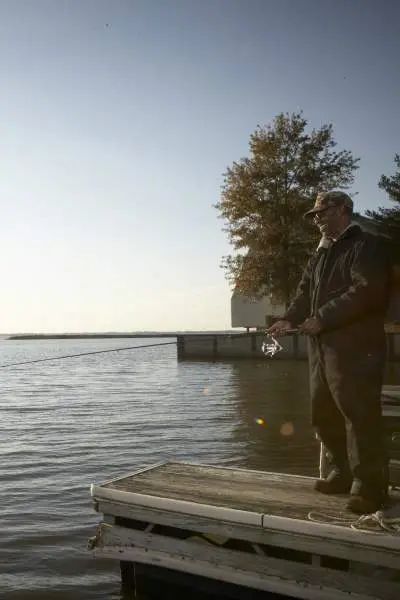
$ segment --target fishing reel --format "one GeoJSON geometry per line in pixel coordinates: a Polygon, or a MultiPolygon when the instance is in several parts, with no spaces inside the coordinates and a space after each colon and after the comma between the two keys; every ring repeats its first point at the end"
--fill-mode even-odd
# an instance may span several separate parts
{"type": "MultiPolygon", "coordinates": [[[[261,350],[267,358],[272,358],[278,353],[283,350],[283,346],[277,341],[276,337],[272,334],[266,333],[266,340],[262,343],[261,350]]],[[[297,333],[299,331],[296,329],[287,330],[284,334],[285,335],[297,333]]]]}
{"type": "Polygon", "coordinates": [[[283,348],[272,334],[266,333],[266,340],[262,343],[261,350],[267,358],[271,358],[283,349],[283,348]]]}

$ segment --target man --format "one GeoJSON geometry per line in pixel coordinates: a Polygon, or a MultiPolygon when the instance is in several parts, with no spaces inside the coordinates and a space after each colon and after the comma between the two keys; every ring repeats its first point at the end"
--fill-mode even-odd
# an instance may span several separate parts
{"type": "Polygon", "coordinates": [[[312,218],[323,236],[316,254],[311,258],[305,270],[294,299],[283,318],[268,329],[270,334],[283,334],[289,329],[298,328],[299,332],[309,336],[310,387],[312,406],[312,423],[331,457],[332,470],[327,478],[316,481],[315,490],[325,494],[350,493],[347,508],[357,514],[371,513],[379,509],[385,498],[388,486],[388,462],[383,431],[381,407],[381,393],[386,355],[386,343],[384,323],[389,301],[391,267],[389,246],[383,237],[368,233],[352,222],[353,202],[348,195],[340,191],[319,193],[313,208],[305,214],[305,218],[312,218]]]}

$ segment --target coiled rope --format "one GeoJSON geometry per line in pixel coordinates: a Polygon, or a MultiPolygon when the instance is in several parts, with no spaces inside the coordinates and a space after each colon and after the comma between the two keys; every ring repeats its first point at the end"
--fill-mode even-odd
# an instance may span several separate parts
{"type": "Polygon", "coordinates": [[[390,533],[394,535],[400,535],[400,507],[398,504],[390,508],[376,511],[376,513],[366,514],[356,518],[350,515],[346,515],[339,511],[337,514],[314,511],[309,512],[308,517],[309,520],[317,523],[338,525],[369,533],[390,533]]]}

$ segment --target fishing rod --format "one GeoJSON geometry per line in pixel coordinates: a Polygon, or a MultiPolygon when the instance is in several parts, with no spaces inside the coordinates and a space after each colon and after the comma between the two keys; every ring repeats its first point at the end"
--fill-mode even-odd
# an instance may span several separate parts
{"type": "Polygon", "coordinates": [[[130,347],[123,347],[82,353],[67,355],[45,358],[2,365],[0,365],[0,368],[6,368],[24,365],[65,359],[86,356],[104,353],[115,352],[127,350],[132,350],[142,348],[146,348],[159,346],[163,346],[175,344],[175,346],[177,342],[161,342],[163,343],[158,343],[142,345],[130,347]]]}

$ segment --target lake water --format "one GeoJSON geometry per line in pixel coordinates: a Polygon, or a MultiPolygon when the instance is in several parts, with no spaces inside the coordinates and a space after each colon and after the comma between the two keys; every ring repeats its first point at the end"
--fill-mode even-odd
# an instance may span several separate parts
{"type": "Polygon", "coordinates": [[[91,506],[89,486],[165,459],[180,459],[219,465],[227,464],[250,468],[313,475],[317,473],[318,448],[309,425],[307,363],[275,360],[217,362],[177,361],[175,345],[150,346],[155,343],[167,343],[166,339],[110,339],[102,340],[0,341],[0,365],[51,357],[144,345],[148,347],[0,369],[0,511],[0,598],[10,600],[120,600],[120,579],[118,562],[94,560],[85,547],[100,519],[91,506]]]}

